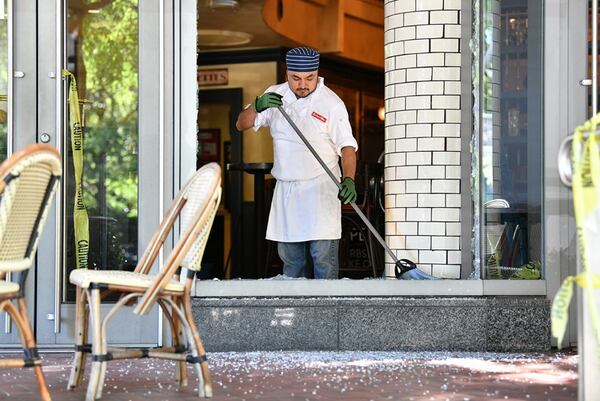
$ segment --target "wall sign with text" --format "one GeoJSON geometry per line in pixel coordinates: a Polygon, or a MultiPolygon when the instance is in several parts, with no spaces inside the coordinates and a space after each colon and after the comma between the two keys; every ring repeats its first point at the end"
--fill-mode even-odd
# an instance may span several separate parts
{"type": "Polygon", "coordinates": [[[198,70],[197,74],[198,86],[228,85],[228,69],[218,69],[214,70],[198,70]]]}

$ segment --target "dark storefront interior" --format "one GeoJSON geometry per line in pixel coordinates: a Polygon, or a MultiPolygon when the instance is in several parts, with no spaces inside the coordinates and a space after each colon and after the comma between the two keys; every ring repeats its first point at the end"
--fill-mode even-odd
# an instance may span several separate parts
{"type": "MultiPolygon", "coordinates": [[[[263,23],[261,15],[262,1],[242,2],[199,2],[198,68],[207,73],[199,78],[198,152],[197,166],[213,161],[219,162],[224,172],[224,199],[213,228],[202,271],[204,279],[265,278],[277,276],[282,273],[282,264],[278,257],[275,243],[264,239],[271,197],[275,181],[269,174],[272,156],[269,144],[249,144],[243,134],[235,130],[235,121],[246,97],[253,98],[271,85],[285,81],[285,52],[297,44],[273,31],[263,23]],[[265,81],[260,88],[235,84],[236,66],[272,64],[275,80],[265,81]],[[243,31],[249,36],[244,39],[243,31]]],[[[384,124],[383,117],[384,95],[384,75],[382,66],[375,66],[342,57],[337,53],[321,52],[319,75],[323,77],[327,86],[343,100],[348,110],[353,131],[359,145],[356,181],[358,192],[357,204],[383,235],[383,176],[384,124]]],[[[383,252],[349,206],[342,208],[342,238],[340,244],[340,277],[361,278],[381,276],[383,269],[383,252]]]]}

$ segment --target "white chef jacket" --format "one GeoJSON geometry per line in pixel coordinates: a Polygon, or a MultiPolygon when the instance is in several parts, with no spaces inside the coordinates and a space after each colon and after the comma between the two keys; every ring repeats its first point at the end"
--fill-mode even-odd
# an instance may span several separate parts
{"type": "MultiPolygon", "coordinates": [[[[338,189],[287,121],[276,108],[270,108],[257,115],[254,125],[255,131],[264,126],[269,126],[274,148],[274,163],[271,173],[277,180],[272,202],[266,234],[267,239],[280,242],[298,242],[314,240],[337,239],[341,238],[341,204],[337,197],[338,189]]],[[[340,178],[341,174],[338,162],[343,147],[352,146],[357,151],[358,145],[352,133],[346,108],[341,99],[331,90],[325,86],[323,78],[319,77],[316,90],[307,97],[298,99],[287,83],[271,86],[265,92],[275,92],[282,95],[284,109],[335,176],[340,178]]]]}

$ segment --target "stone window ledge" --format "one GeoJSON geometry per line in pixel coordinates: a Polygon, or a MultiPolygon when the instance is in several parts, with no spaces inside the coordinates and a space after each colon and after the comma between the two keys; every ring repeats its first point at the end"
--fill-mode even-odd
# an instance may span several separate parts
{"type": "Polygon", "coordinates": [[[196,297],[298,297],[324,296],[347,297],[376,296],[447,296],[451,297],[464,296],[495,296],[508,295],[545,296],[547,292],[545,280],[456,280],[412,281],[375,279],[355,280],[346,279],[336,280],[320,280],[293,279],[289,280],[227,280],[219,281],[215,280],[197,281],[193,293],[196,297]]]}

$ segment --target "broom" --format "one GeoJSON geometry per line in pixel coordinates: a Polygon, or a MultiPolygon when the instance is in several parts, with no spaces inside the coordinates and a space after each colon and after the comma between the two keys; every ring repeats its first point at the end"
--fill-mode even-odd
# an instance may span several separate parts
{"type": "MultiPolygon", "coordinates": [[[[383,247],[393,260],[395,265],[395,275],[397,279],[420,280],[432,280],[436,278],[425,273],[419,270],[414,262],[407,259],[398,259],[392,251],[356,204],[355,202],[349,203],[377,240],[383,247]]],[[[290,117],[280,105],[278,109],[307,147],[339,189],[341,189],[341,185],[339,181],[323,161],[290,117]]]]}

